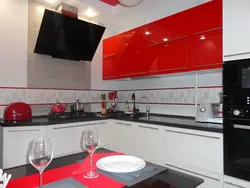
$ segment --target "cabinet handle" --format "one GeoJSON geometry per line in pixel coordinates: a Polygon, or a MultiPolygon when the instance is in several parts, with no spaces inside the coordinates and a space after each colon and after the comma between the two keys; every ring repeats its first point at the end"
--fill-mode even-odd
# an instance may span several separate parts
{"type": "Polygon", "coordinates": [[[199,173],[184,169],[184,168],[177,167],[173,165],[166,163],[164,164],[167,166],[174,167],[174,168],[185,171],[191,173],[192,173],[196,175],[204,177],[210,179],[217,181],[220,181],[218,182],[222,181],[219,179],[204,175],[199,173]]]}
{"type": "Polygon", "coordinates": [[[160,70],[154,70],[150,71],[147,72],[151,73],[160,72],[158,71],[160,70]]]}
{"type": "Polygon", "coordinates": [[[159,70],[159,72],[167,71],[176,70],[181,70],[189,68],[187,67],[181,67],[177,68],[169,69],[159,70]]]}
{"type": "Polygon", "coordinates": [[[107,124],[104,122],[102,123],[96,123],[88,124],[80,125],[70,126],[58,127],[52,129],[54,130],[66,129],[71,128],[80,127],[94,125],[107,124]]]}
{"type": "Polygon", "coordinates": [[[217,65],[224,65],[221,63],[216,63],[214,64],[210,64],[198,65],[193,66],[195,67],[203,67],[217,65]]]}
{"type": "Polygon", "coordinates": [[[245,188],[247,187],[240,186],[230,182],[226,181],[225,182],[226,184],[234,186],[240,188],[245,188]]]}
{"type": "Polygon", "coordinates": [[[189,135],[201,137],[209,138],[216,139],[221,139],[219,137],[211,136],[201,135],[192,133],[188,133],[176,131],[166,130],[164,131],[168,132],[175,133],[189,135]]]}
{"type": "Polygon", "coordinates": [[[132,126],[131,124],[122,123],[118,122],[114,122],[117,124],[121,125],[132,126]]]}
{"type": "Polygon", "coordinates": [[[241,129],[250,130],[250,126],[243,125],[239,125],[236,124],[235,123],[234,128],[239,129],[241,129]]]}
{"type": "Polygon", "coordinates": [[[116,55],[117,54],[111,54],[103,57],[106,59],[107,58],[110,58],[116,55]]]}
{"type": "Polygon", "coordinates": [[[132,76],[133,75],[144,74],[148,72],[137,72],[139,73],[128,74],[124,74],[120,76],[132,76]]]}
{"type": "Polygon", "coordinates": [[[41,130],[39,129],[32,129],[34,130],[30,129],[28,130],[10,130],[7,132],[37,132],[41,130]]]}
{"type": "Polygon", "coordinates": [[[203,31],[199,32],[196,32],[195,35],[197,35],[209,32],[217,30],[222,29],[222,27],[218,27],[216,28],[215,28],[203,31]]]}
{"type": "Polygon", "coordinates": [[[150,127],[146,126],[139,125],[138,127],[143,128],[155,130],[159,130],[159,128],[150,127]]]}
{"type": "Polygon", "coordinates": [[[148,45],[149,47],[158,45],[166,43],[173,41],[182,39],[187,38],[187,36],[184,36],[175,38],[165,41],[163,41],[151,44],[148,45]]]}
{"type": "Polygon", "coordinates": [[[239,53],[226,55],[223,57],[231,57],[241,55],[249,55],[250,53],[250,52],[245,52],[243,53],[239,53]]]}

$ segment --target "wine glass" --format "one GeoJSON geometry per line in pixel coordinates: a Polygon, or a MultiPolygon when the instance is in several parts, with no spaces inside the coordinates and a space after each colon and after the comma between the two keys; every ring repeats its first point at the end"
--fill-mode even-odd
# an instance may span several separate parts
{"type": "Polygon", "coordinates": [[[42,176],[43,172],[46,168],[51,162],[53,158],[53,154],[52,147],[51,143],[50,138],[46,137],[37,137],[36,139],[35,137],[32,143],[32,146],[29,153],[29,160],[33,167],[34,167],[39,171],[40,177],[39,187],[41,188],[42,186],[42,176]]]}
{"type": "Polygon", "coordinates": [[[83,145],[87,150],[89,153],[89,164],[90,168],[88,173],[84,174],[85,179],[86,178],[90,178],[91,179],[96,178],[100,175],[99,174],[93,171],[92,168],[92,157],[95,151],[99,145],[100,143],[98,131],[96,128],[92,127],[93,128],[87,128],[83,133],[83,145]]]}

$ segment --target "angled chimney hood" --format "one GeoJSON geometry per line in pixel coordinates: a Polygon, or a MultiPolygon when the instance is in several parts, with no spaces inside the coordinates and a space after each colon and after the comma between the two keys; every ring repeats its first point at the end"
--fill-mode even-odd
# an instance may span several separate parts
{"type": "Polygon", "coordinates": [[[82,60],[87,61],[91,61],[94,55],[104,33],[105,27],[94,24],[84,21],[78,19],[71,16],[65,15],[49,10],[45,10],[42,22],[36,44],[34,52],[39,54],[48,55],[57,58],[79,61],[82,60]]]}

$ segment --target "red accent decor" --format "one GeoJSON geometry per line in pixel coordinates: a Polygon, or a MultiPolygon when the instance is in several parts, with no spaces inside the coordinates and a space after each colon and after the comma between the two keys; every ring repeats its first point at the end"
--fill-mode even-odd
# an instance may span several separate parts
{"type": "Polygon", "coordinates": [[[64,10],[62,10],[62,14],[75,18],[78,18],[78,15],[72,12],[64,10]]]}
{"type": "Polygon", "coordinates": [[[100,0],[103,2],[108,4],[112,6],[115,6],[119,4],[119,1],[117,0],[100,0]]]}
{"type": "Polygon", "coordinates": [[[30,106],[28,104],[21,102],[14,102],[16,103],[12,103],[5,108],[4,115],[4,120],[7,121],[12,121],[27,120],[32,118],[32,112],[30,106]]]}
{"type": "MultiPolygon", "coordinates": [[[[57,181],[67,178],[72,177],[84,185],[90,188],[98,188],[103,187],[104,184],[106,186],[104,187],[115,188],[120,188],[126,186],[123,184],[115,181],[111,179],[100,174],[98,178],[94,179],[86,179],[84,178],[82,173],[77,175],[72,175],[73,172],[81,167],[84,169],[83,173],[87,171],[89,168],[89,162],[88,157],[82,164],[78,163],[77,163],[67,166],[55,169],[44,172],[43,177],[43,181],[44,185],[57,181]]],[[[8,188],[33,188],[38,187],[39,179],[39,175],[37,174],[33,174],[35,175],[32,175],[16,179],[10,181],[7,187],[8,188]]],[[[98,160],[104,157],[114,155],[124,155],[121,153],[98,153],[93,155],[93,163],[95,164],[97,160],[98,160]]],[[[96,165],[93,165],[95,169],[96,169],[96,165]]]]}

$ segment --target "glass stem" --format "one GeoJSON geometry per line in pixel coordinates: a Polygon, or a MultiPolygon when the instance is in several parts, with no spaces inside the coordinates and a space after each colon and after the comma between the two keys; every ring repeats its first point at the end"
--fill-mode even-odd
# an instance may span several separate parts
{"type": "Polygon", "coordinates": [[[89,161],[90,165],[89,163],[90,167],[90,173],[91,175],[93,171],[92,170],[92,158],[93,154],[92,151],[89,155],[89,161]]]}
{"type": "Polygon", "coordinates": [[[42,188],[42,176],[43,172],[39,172],[40,176],[39,181],[39,188],[42,188]]]}

